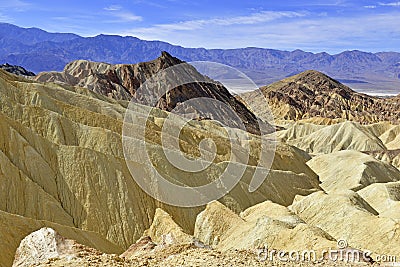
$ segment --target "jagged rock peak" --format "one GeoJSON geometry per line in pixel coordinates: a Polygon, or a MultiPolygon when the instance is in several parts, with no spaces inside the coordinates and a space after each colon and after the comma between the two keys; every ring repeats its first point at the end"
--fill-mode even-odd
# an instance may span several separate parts
{"type": "Polygon", "coordinates": [[[24,68],[20,66],[15,65],[11,65],[7,63],[0,65],[0,69],[2,69],[10,73],[23,76],[35,76],[36,74],[32,72],[27,70],[24,68]]]}
{"type": "Polygon", "coordinates": [[[341,83],[331,77],[322,72],[315,70],[307,70],[291,77],[294,79],[300,80],[309,77],[314,78],[325,79],[330,81],[334,83],[340,84],[341,83]]]}
{"type": "MultiPolygon", "coordinates": [[[[172,69],[165,75],[158,75],[159,80],[153,87],[140,90],[146,81],[170,67],[175,66],[184,62],[166,52],[162,52],[160,57],[152,61],[133,64],[121,64],[113,65],[105,63],[93,62],[82,60],[72,62],[67,65],[62,73],[55,72],[41,73],[36,77],[36,81],[65,83],[74,86],[84,87],[100,94],[119,100],[131,100],[133,96],[142,104],[163,109],[161,110],[171,111],[176,107],[188,100],[199,98],[209,98],[218,100],[230,106],[243,121],[247,131],[252,133],[259,134],[260,132],[257,119],[251,111],[234,97],[230,93],[223,85],[212,81],[207,77],[198,72],[193,66],[186,64],[181,68],[172,69]],[[193,81],[208,81],[206,82],[200,82],[186,83],[186,78],[193,79],[193,81]],[[172,88],[167,88],[166,85],[171,84],[182,84],[172,88]],[[152,94],[152,98],[147,96],[152,94]]],[[[208,111],[201,111],[197,114],[199,119],[205,118],[220,121],[225,125],[234,128],[239,126],[235,120],[219,107],[209,107],[208,111]]],[[[270,126],[269,131],[274,130],[270,126]]],[[[193,109],[198,111],[198,107],[193,109]]]]}
{"type": "Polygon", "coordinates": [[[174,65],[179,64],[185,62],[181,60],[175,57],[174,57],[167,52],[166,51],[162,51],[160,57],[155,60],[157,60],[171,63],[171,65],[174,65]]]}
{"type": "Polygon", "coordinates": [[[287,93],[294,92],[299,90],[308,95],[313,96],[316,94],[329,94],[334,92],[346,98],[350,98],[353,94],[357,94],[355,91],[336,80],[321,72],[314,70],[308,70],[301,73],[278,82],[269,86],[263,87],[262,90],[267,91],[278,91],[287,93]]]}
{"type": "MultiPolygon", "coordinates": [[[[83,59],[77,60],[72,61],[64,67],[63,73],[68,73],[74,75],[81,73],[85,75],[92,75],[96,73],[103,73],[110,69],[114,69],[123,68],[130,66],[133,68],[136,66],[147,67],[152,66],[152,68],[156,68],[157,71],[176,65],[180,64],[185,62],[169,54],[168,52],[162,51],[159,57],[151,61],[146,62],[142,62],[135,64],[115,64],[115,65],[103,62],[97,62],[83,59]],[[84,69],[87,72],[83,72],[84,69]]],[[[38,75],[42,76],[48,72],[44,72],[38,75]]],[[[39,79],[39,81],[43,79],[43,77],[39,79]]],[[[79,78],[85,78],[84,76],[79,78]]]]}

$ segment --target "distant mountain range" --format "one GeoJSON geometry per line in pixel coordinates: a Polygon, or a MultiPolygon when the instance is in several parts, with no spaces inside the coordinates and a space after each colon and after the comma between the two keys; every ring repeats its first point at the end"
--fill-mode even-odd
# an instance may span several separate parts
{"type": "Polygon", "coordinates": [[[285,51],[252,47],[235,49],[220,49],[186,48],[159,41],[147,41],[132,37],[125,37],[110,35],[100,35],[93,37],[82,37],[74,34],[64,33],[49,33],[40,29],[34,28],[25,29],[10,24],[0,23],[0,63],[6,63],[20,65],[34,72],[49,71],[61,71],[67,63],[80,59],[104,62],[113,64],[122,63],[130,64],[147,61],[154,59],[163,51],[167,51],[172,55],[186,61],[211,61],[226,64],[239,69],[245,73],[259,85],[265,85],[306,70],[313,69],[327,74],[355,89],[370,93],[389,93],[398,94],[400,90],[400,53],[394,52],[387,52],[371,53],[359,51],[347,51],[334,55],[323,52],[319,53],[305,52],[301,50],[285,51]]]}

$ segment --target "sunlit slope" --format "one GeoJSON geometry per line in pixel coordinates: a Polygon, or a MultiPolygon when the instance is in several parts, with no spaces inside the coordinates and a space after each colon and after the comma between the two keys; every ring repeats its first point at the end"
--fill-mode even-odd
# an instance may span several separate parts
{"type": "MultiPolygon", "coordinates": [[[[145,193],[136,183],[127,167],[122,147],[122,129],[125,110],[128,102],[118,102],[79,87],[62,86],[54,83],[39,83],[26,80],[0,71],[0,176],[1,182],[0,207],[3,211],[39,220],[43,220],[81,229],[95,232],[122,248],[126,248],[141,236],[144,230],[149,227],[157,207],[161,207],[174,217],[178,224],[189,233],[193,231],[196,216],[203,207],[184,209],[165,205],[156,201],[145,193]]],[[[305,163],[309,156],[295,148],[279,143],[273,164],[273,170],[259,189],[252,193],[247,190],[255,167],[258,163],[257,146],[260,137],[249,135],[246,142],[253,147],[244,177],[234,189],[220,201],[232,209],[238,212],[255,204],[269,199],[283,205],[290,205],[296,194],[306,195],[320,189],[317,176],[305,163]]],[[[216,140],[217,154],[211,166],[213,170],[222,170],[226,161],[230,159],[230,149],[226,145],[225,130],[211,121],[197,122],[184,128],[180,144],[183,151],[192,156],[197,157],[199,140],[208,137],[216,140]]],[[[153,154],[163,163],[160,142],[160,126],[167,113],[160,111],[146,123],[149,133],[146,140],[153,154]]],[[[194,180],[183,172],[167,169],[168,175],[181,184],[191,184],[194,180]]],[[[210,172],[203,176],[198,176],[196,183],[205,184],[219,174],[210,172]]],[[[14,232],[13,224],[0,231],[14,232]]],[[[138,110],[147,111],[148,107],[138,105],[138,110]]],[[[137,173],[144,173],[139,163],[137,173]]],[[[238,135],[242,135],[241,131],[233,130],[238,135]]]]}

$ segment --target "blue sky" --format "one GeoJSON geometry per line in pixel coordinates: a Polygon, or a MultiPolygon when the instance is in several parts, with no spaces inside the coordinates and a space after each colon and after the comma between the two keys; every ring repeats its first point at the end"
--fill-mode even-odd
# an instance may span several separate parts
{"type": "Polygon", "coordinates": [[[188,47],[225,48],[250,47],[259,47],[289,50],[299,49],[315,52],[325,51],[332,53],[356,49],[373,52],[380,51],[400,51],[400,1],[385,0],[379,1],[372,0],[358,1],[289,1],[224,1],[212,0],[200,1],[178,0],[127,0],[123,1],[101,0],[62,1],[52,0],[0,0],[0,21],[12,23],[24,27],[35,27],[54,32],[71,32],[86,36],[92,36],[102,33],[134,36],[148,40],[160,40],[188,47]]]}

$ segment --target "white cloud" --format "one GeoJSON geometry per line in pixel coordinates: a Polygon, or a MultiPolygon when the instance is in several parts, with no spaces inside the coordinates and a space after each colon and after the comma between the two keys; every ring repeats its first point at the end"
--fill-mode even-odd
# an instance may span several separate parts
{"type": "Polygon", "coordinates": [[[251,46],[292,50],[299,48],[310,51],[327,51],[333,53],[349,49],[357,49],[370,51],[374,50],[397,50],[400,37],[400,28],[392,28],[399,23],[400,12],[394,12],[383,14],[367,14],[349,17],[337,15],[319,16],[315,13],[305,13],[283,12],[279,13],[271,12],[264,12],[261,14],[254,14],[246,18],[240,17],[221,19],[184,21],[179,23],[155,25],[145,28],[134,29],[118,34],[136,36],[143,39],[152,40],[160,40],[188,47],[225,48],[234,48],[251,46]]]}
{"type": "Polygon", "coordinates": [[[14,21],[14,19],[10,17],[7,13],[8,12],[3,12],[6,10],[18,11],[19,12],[27,10],[31,5],[30,3],[19,0],[10,0],[8,1],[0,1],[0,22],[13,23],[14,21]]]}
{"type": "Polygon", "coordinates": [[[243,16],[224,18],[218,18],[206,20],[191,20],[168,24],[158,24],[151,27],[134,29],[131,33],[159,33],[161,32],[166,33],[176,31],[190,31],[194,30],[205,29],[209,27],[218,26],[248,25],[252,25],[276,20],[284,18],[288,18],[301,17],[307,14],[303,12],[281,11],[283,12],[262,11],[264,12],[254,13],[249,16],[243,16]]]}
{"type": "Polygon", "coordinates": [[[27,2],[20,0],[10,0],[8,1],[0,1],[0,8],[3,9],[11,9],[15,11],[19,11],[20,12],[25,11],[32,7],[32,3],[27,2]]]}
{"type": "Polygon", "coordinates": [[[374,9],[378,7],[375,5],[366,5],[368,6],[364,6],[364,8],[370,9],[374,9]]]}
{"type": "MultiPolygon", "coordinates": [[[[146,0],[134,0],[134,4],[142,4],[153,7],[160,8],[164,9],[168,7],[164,4],[168,4],[167,5],[169,4],[167,3],[160,4],[152,1],[146,0]]],[[[175,2],[173,1],[169,0],[168,2],[175,2]]]]}
{"type": "Polygon", "coordinates": [[[118,5],[110,5],[112,6],[105,7],[104,10],[109,11],[118,11],[122,9],[122,7],[118,5]]]}
{"type": "Polygon", "coordinates": [[[324,1],[322,4],[321,1],[319,1],[316,3],[309,2],[309,4],[317,6],[347,6],[347,1],[341,0],[337,1],[332,1],[334,2],[324,1]]]}
{"type": "Polygon", "coordinates": [[[140,16],[134,15],[133,13],[127,12],[118,12],[113,14],[114,16],[120,19],[120,21],[116,21],[116,22],[120,22],[122,21],[126,22],[137,21],[141,21],[144,19],[140,16]]]}
{"type": "Polygon", "coordinates": [[[300,17],[305,16],[305,13],[286,11],[282,12],[262,11],[264,12],[255,13],[249,16],[242,16],[223,19],[216,19],[210,20],[211,24],[223,25],[248,24],[254,24],[271,21],[276,20],[281,18],[285,18],[300,17]]]}
{"type": "Polygon", "coordinates": [[[13,19],[6,15],[2,13],[0,13],[0,22],[11,23],[13,22],[13,19]]]}
{"type": "Polygon", "coordinates": [[[385,3],[381,3],[380,1],[379,5],[383,6],[387,6],[400,7],[400,2],[395,2],[385,3]]]}
{"type": "Polygon", "coordinates": [[[113,5],[103,8],[108,14],[117,19],[107,21],[110,22],[115,22],[113,23],[122,22],[127,22],[138,21],[142,21],[143,19],[142,17],[134,14],[128,11],[124,11],[122,6],[118,5],[113,5]]]}
{"type": "Polygon", "coordinates": [[[10,0],[8,1],[4,1],[0,2],[0,7],[25,7],[31,5],[30,3],[24,1],[18,0],[10,0]]]}

